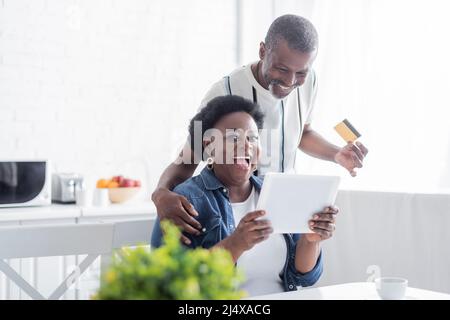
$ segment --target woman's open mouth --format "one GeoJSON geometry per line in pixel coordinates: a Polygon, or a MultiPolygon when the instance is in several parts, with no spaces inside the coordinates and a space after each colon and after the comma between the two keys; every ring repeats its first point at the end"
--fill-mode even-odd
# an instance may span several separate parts
{"type": "Polygon", "coordinates": [[[239,157],[234,157],[234,165],[239,169],[244,171],[248,171],[250,167],[250,156],[243,156],[239,157]]]}

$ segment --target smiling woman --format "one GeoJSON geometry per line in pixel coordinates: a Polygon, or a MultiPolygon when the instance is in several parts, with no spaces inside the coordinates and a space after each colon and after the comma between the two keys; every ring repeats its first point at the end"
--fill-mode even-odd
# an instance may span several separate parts
{"type": "MultiPolygon", "coordinates": [[[[255,295],[296,290],[297,286],[310,286],[318,280],[322,272],[320,241],[332,236],[337,208],[327,208],[310,220],[310,227],[316,233],[302,235],[296,234],[272,234],[273,230],[270,221],[263,219],[266,212],[255,209],[263,181],[254,174],[261,152],[258,131],[263,125],[263,115],[258,105],[241,97],[230,95],[213,98],[192,120],[189,127],[191,147],[201,145],[194,152],[201,153],[202,158],[207,160],[208,165],[199,175],[191,178],[174,188],[174,192],[182,196],[191,210],[197,212],[196,221],[201,224],[201,228],[191,233],[183,233],[189,240],[189,248],[203,247],[207,249],[224,248],[230,252],[238,267],[242,268],[248,278],[243,287],[250,295],[255,295]]],[[[158,217],[152,235],[152,246],[157,247],[161,245],[162,234],[158,217]]]]}

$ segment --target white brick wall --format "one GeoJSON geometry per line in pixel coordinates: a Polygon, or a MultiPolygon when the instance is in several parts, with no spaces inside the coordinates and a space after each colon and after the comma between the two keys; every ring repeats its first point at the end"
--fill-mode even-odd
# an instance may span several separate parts
{"type": "Polygon", "coordinates": [[[153,188],[162,170],[175,153],[174,149],[181,143],[185,135],[188,121],[196,109],[202,97],[210,85],[235,67],[235,2],[228,0],[213,1],[203,0],[135,0],[131,1],[107,0],[74,1],[48,0],[1,0],[0,5],[0,158],[50,158],[59,171],[76,171],[84,173],[91,180],[118,173],[141,177],[147,190],[153,188]]]}

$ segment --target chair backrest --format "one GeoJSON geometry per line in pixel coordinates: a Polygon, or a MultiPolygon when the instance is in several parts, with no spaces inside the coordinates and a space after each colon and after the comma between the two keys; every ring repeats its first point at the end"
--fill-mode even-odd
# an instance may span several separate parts
{"type": "Polygon", "coordinates": [[[119,222],[114,223],[114,227],[112,247],[114,249],[120,248],[124,246],[133,246],[141,244],[149,244],[150,242],[153,226],[155,219],[146,219],[144,220],[134,220],[119,222]]]}
{"type": "Polygon", "coordinates": [[[102,223],[55,225],[20,226],[8,227],[0,227],[0,259],[7,259],[37,257],[88,254],[106,254],[111,252],[115,249],[125,246],[132,246],[140,244],[149,244],[154,221],[150,219],[143,220],[134,220],[110,223],[102,223]]]}
{"type": "Polygon", "coordinates": [[[114,230],[114,225],[110,223],[96,223],[94,224],[48,225],[4,227],[0,227],[0,259],[9,259],[34,257],[57,256],[87,254],[104,254],[112,251],[112,246],[114,230]]]}

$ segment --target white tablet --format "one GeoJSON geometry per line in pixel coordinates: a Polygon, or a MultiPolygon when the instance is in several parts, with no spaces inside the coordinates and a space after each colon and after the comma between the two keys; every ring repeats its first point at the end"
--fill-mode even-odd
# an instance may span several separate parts
{"type": "Polygon", "coordinates": [[[312,218],[313,214],[320,212],[326,207],[334,204],[340,180],[340,177],[336,176],[303,175],[282,173],[268,173],[265,177],[261,192],[260,192],[257,209],[266,210],[266,215],[261,219],[269,219],[272,223],[274,233],[314,233],[308,226],[308,221],[312,218]]]}

